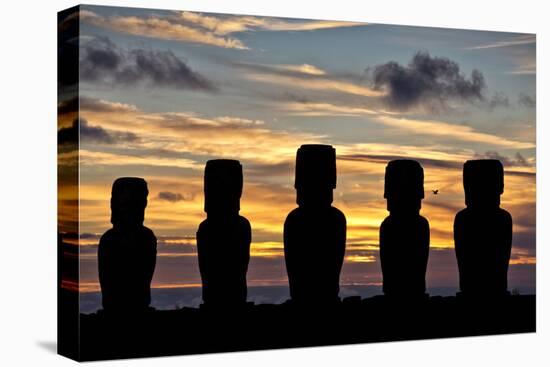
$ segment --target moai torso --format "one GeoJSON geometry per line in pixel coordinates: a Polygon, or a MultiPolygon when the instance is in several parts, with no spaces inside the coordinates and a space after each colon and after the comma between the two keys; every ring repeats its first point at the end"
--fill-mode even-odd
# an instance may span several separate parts
{"type": "Polygon", "coordinates": [[[428,220],[419,215],[406,216],[390,215],[383,222],[380,229],[380,258],[383,275],[383,290],[386,295],[425,295],[425,276],[429,253],[430,232],[428,220]]]}
{"type": "Polygon", "coordinates": [[[197,246],[202,285],[203,302],[206,306],[219,307],[232,307],[245,305],[247,297],[247,285],[246,276],[250,257],[251,229],[249,221],[244,217],[239,215],[243,181],[242,174],[242,167],[238,161],[221,159],[208,161],[205,170],[204,184],[205,196],[205,210],[208,218],[201,223],[197,232],[197,246]]]}
{"type": "Polygon", "coordinates": [[[98,265],[99,277],[102,293],[102,300],[103,308],[107,311],[129,312],[143,310],[149,307],[151,300],[150,286],[155,268],[157,239],[152,231],[143,225],[144,213],[147,202],[147,196],[148,192],[146,183],[142,178],[118,178],[113,185],[111,204],[113,228],[109,230],[101,237],[98,249],[98,265]]]}
{"type": "Polygon", "coordinates": [[[323,145],[304,145],[297,151],[296,176],[297,202],[299,207],[290,212],[286,219],[284,226],[284,241],[285,261],[289,280],[290,294],[293,301],[297,303],[309,303],[328,304],[338,301],[340,273],[344,259],[346,236],[346,220],[344,214],[336,208],[331,206],[332,200],[332,191],[336,184],[336,161],[334,147],[323,145]]]}
{"type": "Polygon", "coordinates": [[[157,240],[154,234],[149,228],[142,226],[129,231],[115,228],[110,229],[101,237],[98,250],[99,276],[103,294],[103,306],[105,310],[116,309],[123,311],[127,309],[146,309],[150,304],[151,300],[150,287],[156,263],[156,250],[157,240]]]}
{"type": "Polygon", "coordinates": [[[235,216],[227,218],[208,218],[200,224],[197,234],[197,242],[200,270],[203,286],[203,301],[207,304],[236,304],[246,302],[247,294],[247,287],[246,276],[248,267],[251,238],[251,226],[247,219],[241,216],[235,216]]]}
{"type": "Polygon", "coordinates": [[[423,170],[418,162],[410,160],[396,160],[390,162],[386,168],[385,187],[384,196],[387,200],[390,214],[382,223],[380,229],[380,259],[383,276],[383,291],[386,296],[423,296],[426,290],[425,277],[429,253],[430,230],[428,221],[420,215],[421,201],[424,196],[423,181],[423,170]]]}
{"type": "Polygon", "coordinates": [[[338,299],[340,273],[344,259],[346,235],[346,220],[344,214],[336,208],[330,206],[311,210],[305,208],[295,208],[287,217],[284,227],[284,239],[285,259],[289,281],[291,298],[296,301],[312,302],[319,301],[334,301],[338,299]]]}
{"type": "Polygon", "coordinates": [[[501,162],[493,160],[467,161],[464,168],[467,207],[456,214],[454,226],[455,249],[459,270],[461,292],[466,295],[489,296],[507,294],[507,274],[512,244],[512,216],[505,210],[500,208],[500,195],[503,191],[503,172],[501,162]]]}

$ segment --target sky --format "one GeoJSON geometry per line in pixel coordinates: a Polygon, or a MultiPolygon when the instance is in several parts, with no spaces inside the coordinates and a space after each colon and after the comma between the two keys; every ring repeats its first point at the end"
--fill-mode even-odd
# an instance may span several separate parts
{"type": "MultiPolygon", "coordinates": [[[[200,287],[195,238],[197,227],[206,216],[203,210],[203,169],[208,159],[223,158],[240,159],[245,174],[240,214],[248,218],[252,227],[251,257],[248,274],[248,286],[281,286],[287,284],[281,231],[287,214],[295,207],[294,162],[298,146],[308,143],[330,144],[336,148],[338,180],[333,203],[347,218],[346,254],[340,281],[343,286],[380,286],[382,281],[378,250],[379,225],[388,214],[383,196],[384,169],[389,160],[402,158],[417,159],[424,168],[426,194],[420,213],[430,221],[431,239],[426,286],[458,288],[458,277],[452,234],[454,215],[463,208],[462,165],[467,159],[498,158],[505,166],[505,188],[500,204],[514,217],[513,244],[508,287],[535,292],[535,229],[536,35],[526,34],[359,23],[94,6],[85,6],[65,21],[79,21],[79,97],[69,93],[59,97],[59,137],[64,136],[80,128],[80,240],[80,292],[98,291],[97,244],[102,233],[111,228],[109,203],[112,181],[121,176],[142,176],[149,184],[149,197],[145,223],[158,237],[157,265],[152,285],[155,289],[200,287]],[[68,106],[79,104],[80,116],[68,106]]],[[[58,167],[74,164],[75,151],[60,150],[58,167]]],[[[61,215],[60,231],[69,226],[61,215]]]]}

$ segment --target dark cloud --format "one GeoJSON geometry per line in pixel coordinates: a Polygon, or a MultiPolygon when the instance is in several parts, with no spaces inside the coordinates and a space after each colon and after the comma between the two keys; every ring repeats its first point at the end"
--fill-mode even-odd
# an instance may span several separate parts
{"type": "Polygon", "coordinates": [[[88,124],[87,120],[81,118],[81,120],[75,119],[70,127],[62,128],[58,130],[58,144],[73,143],[77,141],[79,136],[88,143],[113,144],[119,141],[124,141],[129,142],[138,140],[138,138],[135,134],[128,132],[119,132],[109,131],[99,126],[93,126],[88,124]]]}
{"type": "Polygon", "coordinates": [[[58,104],[58,114],[64,114],[69,113],[78,112],[79,108],[79,101],[78,97],[74,97],[67,100],[61,101],[58,104]]]}
{"type": "Polygon", "coordinates": [[[68,127],[62,128],[58,130],[58,143],[59,145],[68,144],[73,144],[77,142],[78,140],[78,120],[75,119],[70,127],[68,127]]]}
{"type": "Polygon", "coordinates": [[[436,109],[444,107],[449,100],[455,100],[471,102],[484,100],[483,93],[486,87],[484,76],[479,70],[473,70],[469,79],[462,73],[459,66],[456,62],[444,57],[432,57],[426,52],[417,52],[408,65],[404,66],[392,61],[374,67],[372,72],[374,88],[379,90],[385,89],[389,92],[386,101],[389,106],[396,109],[403,110],[421,106],[436,109]]]}
{"type": "Polygon", "coordinates": [[[192,193],[187,193],[183,194],[174,192],[167,191],[163,191],[158,194],[157,198],[161,200],[163,200],[171,202],[186,201],[190,201],[194,200],[196,194],[192,193]]]}
{"type": "Polygon", "coordinates": [[[535,98],[523,93],[520,93],[518,96],[518,104],[521,106],[529,108],[533,108],[536,107],[536,102],[535,98]]]}
{"type": "Polygon", "coordinates": [[[493,97],[489,100],[488,104],[490,109],[493,109],[499,107],[507,107],[511,104],[509,102],[509,98],[504,94],[500,92],[498,92],[493,95],[493,97]]]}
{"type": "Polygon", "coordinates": [[[496,159],[501,161],[504,166],[519,167],[530,167],[531,165],[518,151],[515,156],[516,157],[511,158],[511,157],[504,156],[495,151],[488,151],[483,154],[476,154],[473,159],[496,159]]]}
{"type": "Polygon", "coordinates": [[[284,94],[283,92],[283,99],[286,100],[294,102],[302,103],[307,104],[305,103],[309,103],[312,101],[310,99],[303,95],[299,95],[294,93],[289,92],[285,92],[284,94]]]}
{"type": "Polygon", "coordinates": [[[191,69],[184,60],[178,57],[172,51],[160,51],[136,49],[126,51],[118,47],[107,37],[97,37],[82,44],[82,56],[80,62],[80,77],[86,81],[98,81],[116,84],[133,85],[144,82],[154,86],[209,91],[216,91],[214,85],[205,77],[191,69]]]}
{"type": "MultiPolygon", "coordinates": [[[[106,130],[101,127],[97,126],[92,126],[88,124],[87,120],[83,119],[80,119],[80,135],[81,139],[83,138],[89,142],[110,144],[114,143],[114,139],[106,130]]],[[[73,121],[73,127],[75,124],[73,121]]]]}

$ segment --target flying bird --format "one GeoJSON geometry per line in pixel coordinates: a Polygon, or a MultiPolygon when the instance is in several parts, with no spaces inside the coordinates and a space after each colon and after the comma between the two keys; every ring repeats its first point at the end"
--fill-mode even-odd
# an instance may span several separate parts
{"type": "Polygon", "coordinates": [[[433,194],[436,195],[438,194],[439,190],[440,189],[435,189],[437,190],[432,190],[433,194]]]}

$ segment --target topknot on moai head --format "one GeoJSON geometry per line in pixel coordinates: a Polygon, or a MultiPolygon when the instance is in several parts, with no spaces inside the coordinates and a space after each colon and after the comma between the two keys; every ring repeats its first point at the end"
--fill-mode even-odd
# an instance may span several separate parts
{"type": "Polygon", "coordinates": [[[112,186],[111,199],[111,222],[114,226],[123,224],[130,225],[138,225],[143,224],[144,218],[144,212],[147,205],[148,189],[146,181],[144,179],[136,177],[122,177],[115,180],[112,186]]]}
{"type": "Polygon", "coordinates": [[[243,184],[243,178],[242,165],[238,160],[224,159],[207,160],[204,176],[204,184],[205,204],[204,209],[206,213],[221,212],[234,212],[238,213],[240,209],[240,199],[242,194],[243,184]]]}
{"type": "Polygon", "coordinates": [[[500,196],[504,190],[504,171],[502,163],[498,160],[494,159],[481,159],[479,160],[469,160],[465,162],[463,170],[463,182],[466,200],[466,205],[478,203],[500,203],[500,196]]]}
{"type": "Polygon", "coordinates": [[[422,166],[415,160],[402,159],[390,161],[386,167],[385,174],[384,198],[389,199],[417,199],[419,200],[424,198],[424,174],[422,166]]]}
{"type": "Polygon", "coordinates": [[[296,158],[295,181],[295,188],[300,190],[303,189],[307,190],[312,189],[332,189],[336,188],[336,155],[335,150],[331,145],[311,144],[301,145],[297,152],[296,158]]]}

